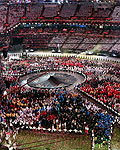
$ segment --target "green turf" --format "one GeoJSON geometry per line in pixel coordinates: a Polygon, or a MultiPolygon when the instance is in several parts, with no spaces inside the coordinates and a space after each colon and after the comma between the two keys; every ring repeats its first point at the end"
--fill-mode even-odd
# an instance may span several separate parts
{"type": "Polygon", "coordinates": [[[95,150],[108,150],[108,145],[101,145],[100,148],[98,144],[95,145],[95,150]]]}
{"type": "Polygon", "coordinates": [[[111,142],[111,150],[120,150],[120,129],[118,128],[114,128],[113,134],[111,142]]]}
{"type": "Polygon", "coordinates": [[[68,136],[56,136],[55,134],[53,135],[45,135],[37,134],[33,132],[31,132],[23,131],[19,133],[16,139],[17,143],[20,144],[26,143],[30,142],[29,143],[37,141],[39,141],[44,140],[41,142],[37,142],[37,143],[22,145],[18,147],[28,147],[35,146],[39,145],[44,144],[44,146],[41,146],[32,148],[32,150],[91,150],[91,143],[90,136],[86,136],[80,135],[72,137],[68,136]],[[48,144],[52,142],[54,142],[56,143],[48,144]],[[66,141],[61,141],[61,140],[65,140],[66,141]],[[52,139],[55,138],[57,139],[52,139]],[[49,139],[51,140],[46,140],[49,139]],[[56,142],[59,141],[61,142],[56,142]],[[67,139],[69,140],[66,140],[67,139]],[[44,141],[45,140],[47,141],[44,141]]]}

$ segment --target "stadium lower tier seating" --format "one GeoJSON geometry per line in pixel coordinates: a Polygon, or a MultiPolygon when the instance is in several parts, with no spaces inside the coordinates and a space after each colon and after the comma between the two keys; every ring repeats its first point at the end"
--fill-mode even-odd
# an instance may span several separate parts
{"type": "Polygon", "coordinates": [[[39,35],[32,35],[25,38],[23,44],[24,42],[24,45],[28,48],[48,48],[48,45],[50,41],[51,37],[52,36],[48,36],[46,33],[46,35],[42,35],[38,34],[39,35]]]}
{"type": "Polygon", "coordinates": [[[72,34],[63,34],[59,35],[55,34],[51,34],[49,30],[47,31],[46,32],[44,28],[44,34],[37,33],[39,32],[37,31],[41,32],[42,28],[41,30],[39,29],[34,29],[34,31],[36,30],[36,33],[34,32],[30,29],[21,29],[19,35],[26,35],[23,39],[23,45],[25,45],[25,47],[48,48],[56,48],[60,47],[60,48],[69,50],[73,50],[73,52],[74,52],[78,51],[79,53],[82,52],[90,50],[92,50],[111,53],[113,51],[117,51],[115,52],[120,53],[120,40],[115,38],[97,38],[87,37],[87,38],[80,36],[72,34]],[[32,35],[27,35],[27,33],[31,34],[32,35]],[[26,33],[23,32],[26,30],[26,33]]]}

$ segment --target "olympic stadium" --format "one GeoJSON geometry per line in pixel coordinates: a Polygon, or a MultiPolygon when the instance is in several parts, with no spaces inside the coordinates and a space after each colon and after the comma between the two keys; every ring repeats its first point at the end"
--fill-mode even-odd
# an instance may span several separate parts
{"type": "Polygon", "coordinates": [[[2,0],[0,3],[0,150],[75,150],[120,150],[120,64],[120,1],[97,0],[93,1],[89,0],[41,0],[2,0]]]}

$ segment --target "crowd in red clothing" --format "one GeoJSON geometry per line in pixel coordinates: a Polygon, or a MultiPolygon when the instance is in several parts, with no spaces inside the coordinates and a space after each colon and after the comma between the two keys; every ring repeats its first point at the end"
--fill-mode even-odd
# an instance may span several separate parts
{"type": "Polygon", "coordinates": [[[58,131],[60,129],[72,130],[72,131],[76,130],[84,133],[87,126],[90,134],[93,129],[95,129],[95,136],[99,135],[100,139],[96,142],[99,143],[103,142],[102,138],[109,139],[110,132],[111,130],[111,126],[114,120],[114,117],[108,114],[102,109],[94,105],[93,103],[83,100],[79,92],[75,93],[74,89],[70,91],[65,89],[37,90],[33,88],[28,89],[25,87],[21,88],[21,90],[17,90],[20,85],[19,78],[21,76],[48,69],[50,70],[65,69],[70,70],[74,72],[78,71],[86,75],[86,80],[84,83],[76,85],[78,87],[84,92],[101,101],[114,109],[119,110],[120,98],[120,90],[119,92],[120,85],[119,78],[120,74],[119,70],[119,66],[112,65],[112,63],[106,63],[95,61],[86,60],[82,60],[78,58],[72,57],[37,57],[33,56],[25,59],[17,60],[13,60],[9,61],[9,57],[5,60],[3,60],[2,69],[3,75],[8,82],[10,86],[5,91],[9,93],[12,88],[16,90],[5,96],[0,103],[0,122],[9,124],[11,130],[18,127],[28,129],[29,127],[42,128],[50,129],[51,131],[54,129],[58,131]]]}
{"type": "Polygon", "coordinates": [[[100,85],[99,84],[97,88],[93,88],[90,84],[87,84],[87,83],[81,87],[80,88],[80,89],[89,94],[95,98],[98,99],[108,105],[112,107],[112,108],[116,108],[116,110],[118,106],[119,108],[120,100],[120,91],[118,89],[120,88],[120,84],[119,83],[115,83],[111,84],[110,82],[104,82],[106,83],[102,86],[100,85]]]}
{"type": "Polygon", "coordinates": [[[49,68],[50,70],[57,69],[66,69],[74,71],[80,71],[86,75],[86,82],[81,85],[80,86],[81,90],[89,94],[95,98],[98,99],[104,103],[119,111],[120,107],[119,108],[120,100],[120,65],[115,63],[109,62],[104,62],[92,60],[84,60],[74,57],[38,57],[32,56],[25,59],[15,60],[10,60],[9,56],[4,62],[2,66],[3,73],[5,77],[9,82],[11,87],[16,88],[21,84],[18,82],[19,76],[34,72],[35,71],[40,71],[41,69],[45,70],[49,68]]]}

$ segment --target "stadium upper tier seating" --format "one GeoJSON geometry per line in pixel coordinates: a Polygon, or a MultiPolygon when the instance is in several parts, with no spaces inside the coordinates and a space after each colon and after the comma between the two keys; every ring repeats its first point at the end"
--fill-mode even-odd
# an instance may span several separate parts
{"type": "MultiPolygon", "coordinates": [[[[89,20],[91,16],[92,17],[96,20],[103,19],[103,20],[109,18],[113,20],[111,21],[120,21],[120,6],[112,6],[101,7],[103,6],[96,7],[92,4],[84,3],[86,4],[68,3],[70,4],[65,3],[67,4],[29,4],[23,5],[25,4],[20,4],[0,5],[0,32],[2,32],[6,29],[5,26],[7,23],[9,29],[17,24],[22,20],[24,19],[31,20],[37,20],[43,17],[43,18],[48,19],[53,19],[57,17],[61,19],[68,19],[72,21],[73,17],[77,17],[77,19],[85,19],[89,20]]],[[[40,28],[23,28],[18,31],[17,34],[21,35],[32,34],[35,36],[30,38],[26,37],[24,40],[24,44],[28,46],[36,47],[37,48],[41,46],[41,47],[52,48],[57,48],[59,43],[59,47],[66,49],[70,49],[83,51],[95,48],[97,47],[100,51],[105,51],[110,52],[115,51],[120,52],[119,47],[119,43],[116,42],[119,40],[111,39],[109,38],[105,40],[100,38],[101,37],[94,37],[94,35],[95,34],[99,34],[103,36],[106,34],[110,34],[115,36],[120,35],[119,30],[108,30],[106,28],[104,33],[104,27],[105,26],[101,25],[102,26],[101,28],[96,26],[94,29],[89,27],[89,29],[85,28],[68,28],[65,35],[60,35],[54,34],[50,36],[46,34],[48,33],[54,33],[52,32],[62,33],[64,30],[64,28],[55,27],[49,28],[50,27],[40,28]],[[87,34],[92,33],[93,35],[89,38],[82,36],[83,34],[87,34]],[[71,34],[68,33],[73,32],[80,33],[82,35],[77,35],[71,34]],[[36,35],[36,33],[44,32],[45,34],[46,35],[39,35],[41,36],[36,35]]],[[[2,44],[2,40],[0,40],[1,42],[2,44]]]]}
{"type": "Polygon", "coordinates": [[[112,5],[107,8],[102,7],[98,7],[97,10],[92,4],[84,3],[86,4],[82,4],[72,3],[68,4],[64,3],[66,4],[55,4],[51,5],[43,4],[25,4],[27,5],[21,4],[17,4],[11,5],[13,4],[7,5],[3,5],[5,4],[0,5],[0,30],[1,32],[4,28],[4,24],[7,23],[8,23],[10,27],[18,23],[22,18],[23,17],[27,17],[28,20],[33,20],[37,19],[42,16],[46,18],[57,17],[66,18],[68,19],[75,16],[79,18],[80,19],[92,17],[99,19],[104,19],[109,17],[114,21],[119,21],[120,19],[120,6],[112,6],[112,5]]]}
{"type": "Polygon", "coordinates": [[[17,24],[17,22],[18,24],[21,18],[24,14],[25,7],[23,6],[15,5],[17,6],[14,5],[10,5],[9,9],[8,18],[8,23],[10,26],[10,27],[17,24]]]}
{"type": "Polygon", "coordinates": [[[106,10],[102,9],[96,9],[98,10],[93,13],[93,17],[102,18],[100,17],[105,18],[109,17],[111,10],[109,9],[104,9],[106,10]]]}
{"type": "Polygon", "coordinates": [[[117,21],[119,21],[120,19],[120,6],[116,6],[114,9],[114,10],[111,16],[112,18],[112,20],[117,21]]]}
{"type": "Polygon", "coordinates": [[[57,5],[45,5],[44,8],[43,16],[46,17],[50,17],[51,18],[57,16],[57,5]]]}
{"type": "Polygon", "coordinates": [[[37,5],[29,5],[27,8],[26,13],[26,17],[30,20],[34,20],[38,18],[36,17],[40,17],[42,13],[43,7],[43,5],[41,4],[37,5]]]}
{"type": "Polygon", "coordinates": [[[67,4],[64,4],[61,10],[60,15],[62,18],[68,18],[75,15],[76,7],[77,9],[77,4],[75,3],[71,4],[65,3],[67,4]]]}
{"type": "Polygon", "coordinates": [[[2,32],[4,28],[4,24],[6,23],[6,19],[7,11],[7,7],[3,5],[0,5],[0,32],[2,32]]]}
{"type": "Polygon", "coordinates": [[[83,4],[77,7],[79,7],[79,8],[77,12],[76,11],[76,16],[81,17],[90,17],[92,14],[92,6],[87,4],[83,4]]]}

